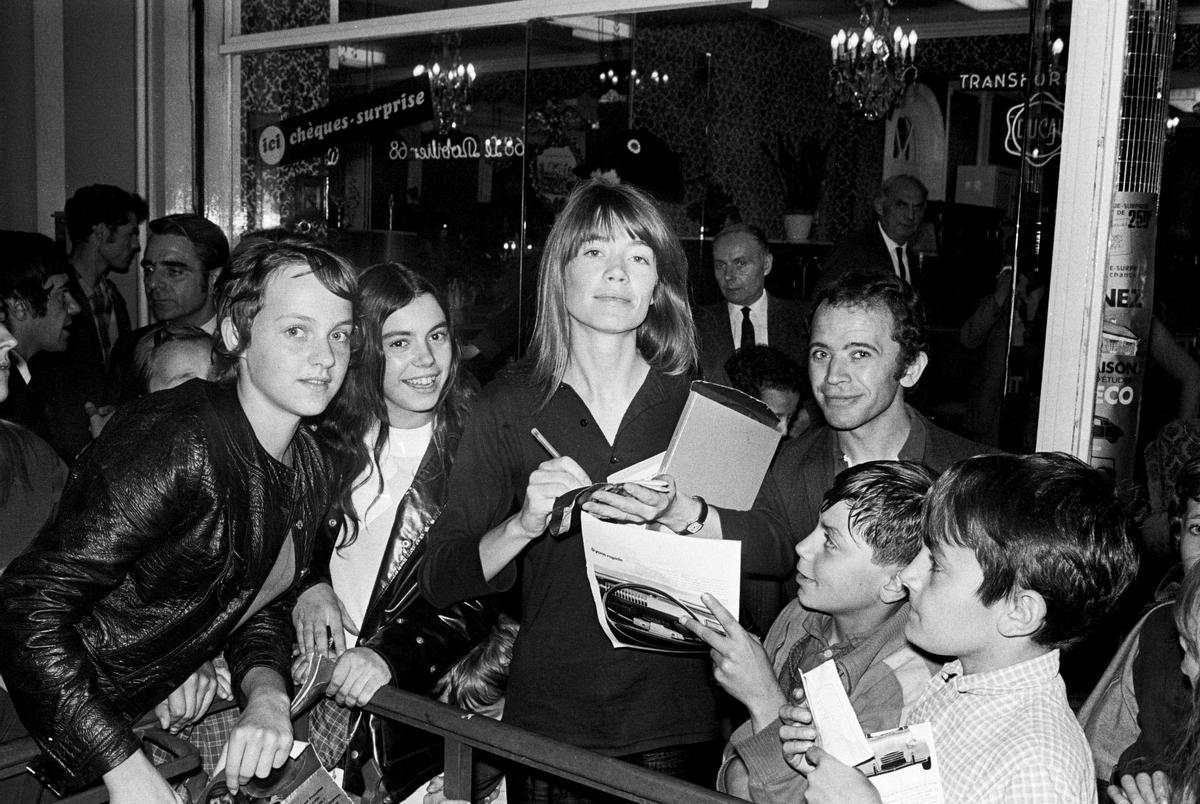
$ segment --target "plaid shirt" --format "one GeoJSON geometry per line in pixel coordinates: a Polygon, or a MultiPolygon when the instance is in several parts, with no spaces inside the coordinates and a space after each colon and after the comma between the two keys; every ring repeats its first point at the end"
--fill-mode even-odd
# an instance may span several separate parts
{"type": "Polygon", "coordinates": [[[1059,651],[1053,650],[1043,656],[991,672],[964,676],[960,661],[949,662],[931,680],[924,694],[906,718],[908,723],[931,722],[942,770],[941,777],[948,804],[1095,802],[1097,798],[1090,748],[1068,704],[1064,684],[1058,673],[1059,651]]]}

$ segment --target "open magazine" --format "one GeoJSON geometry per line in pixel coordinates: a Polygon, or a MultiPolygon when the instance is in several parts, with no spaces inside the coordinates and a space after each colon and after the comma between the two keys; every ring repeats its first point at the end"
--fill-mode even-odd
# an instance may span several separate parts
{"type": "Polygon", "coordinates": [[[679,624],[680,617],[689,616],[718,631],[724,631],[715,617],[700,601],[701,593],[711,593],[737,617],[740,589],[740,543],[663,533],[634,525],[606,522],[581,512],[580,516],[588,579],[600,626],[615,647],[627,647],[670,653],[708,652],[708,647],[679,624]]]}

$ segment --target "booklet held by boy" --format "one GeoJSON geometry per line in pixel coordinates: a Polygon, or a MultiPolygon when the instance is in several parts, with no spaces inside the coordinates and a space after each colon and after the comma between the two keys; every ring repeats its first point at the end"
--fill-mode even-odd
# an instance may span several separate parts
{"type": "Polygon", "coordinates": [[[829,660],[801,675],[805,698],[823,749],[843,763],[856,767],[866,775],[879,793],[884,804],[945,804],[939,773],[940,769],[930,724],[925,722],[865,736],[842,684],[834,660],[829,660]]]}

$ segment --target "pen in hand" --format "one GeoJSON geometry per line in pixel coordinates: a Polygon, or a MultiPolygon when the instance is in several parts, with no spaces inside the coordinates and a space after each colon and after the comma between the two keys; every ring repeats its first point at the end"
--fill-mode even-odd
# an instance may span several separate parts
{"type": "Polygon", "coordinates": [[[563,457],[538,429],[535,427],[530,430],[533,436],[552,458],[557,459],[563,457]]]}

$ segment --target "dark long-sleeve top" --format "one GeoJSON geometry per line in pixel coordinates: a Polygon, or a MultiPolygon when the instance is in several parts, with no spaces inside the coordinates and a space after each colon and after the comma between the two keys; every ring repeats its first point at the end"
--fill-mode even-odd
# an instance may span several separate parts
{"type": "Polygon", "coordinates": [[[548,457],[529,431],[536,426],[561,453],[576,460],[592,480],[597,480],[665,450],[687,396],[689,379],[651,371],[623,417],[614,443],[610,445],[580,397],[564,383],[543,407],[537,393],[517,375],[504,376],[484,390],[465,429],[451,477],[448,505],[428,536],[428,555],[422,571],[422,591],[437,606],[508,589],[521,577],[521,629],[514,648],[504,721],[576,745],[614,756],[711,740],[717,736],[715,700],[707,655],[681,657],[613,647],[600,628],[587,582],[582,538],[576,533],[560,539],[542,535],[490,582],[484,580],[479,553],[479,539],[509,516],[522,499],[531,472],[548,457]]]}

